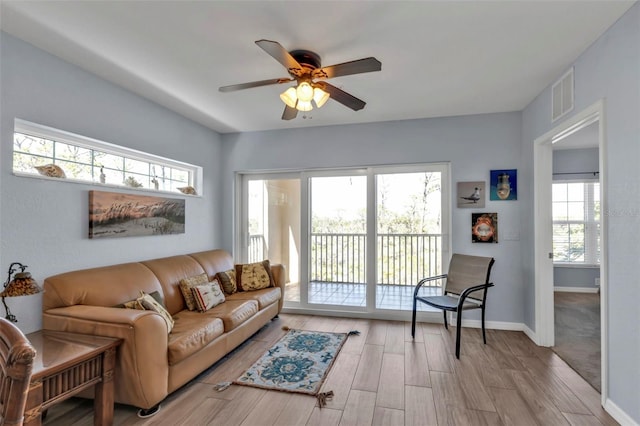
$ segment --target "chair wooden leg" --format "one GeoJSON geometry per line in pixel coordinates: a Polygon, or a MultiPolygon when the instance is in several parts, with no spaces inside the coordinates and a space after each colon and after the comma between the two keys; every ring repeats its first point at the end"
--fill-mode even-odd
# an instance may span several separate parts
{"type": "Polygon", "coordinates": [[[411,334],[412,338],[415,338],[415,332],[416,320],[416,316],[417,302],[415,298],[414,298],[413,302],[413,306],[412,323],[411,334]]]}
{"type": "Polygon", "coordinates": [[[485,345],[486,345],[486,341],[485,322],[485,309],[484,304],[481,309],[482,313],[481,323],[482,327],[483,340],[485,345]]]}
{"type": "Polygon", "coordinates": [[[448,329],[447,315],[447,311],[445,310],[443,310],[444,321],[445,329],[448,329]]]}
{"type": "Polygon", "coordinates": [[[460,345],[461,333],[461,329],[462,311],[456,311],[457,313],[457,318],[456,339],[456,358],[459,359],[460,353],[460,345]]]}

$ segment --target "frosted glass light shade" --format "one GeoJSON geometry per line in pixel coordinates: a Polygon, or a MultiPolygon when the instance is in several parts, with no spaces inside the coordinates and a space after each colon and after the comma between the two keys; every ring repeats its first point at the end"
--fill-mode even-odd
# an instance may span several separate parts
{"type": "Polygon", "coordinates": [[[281,100],[288,106],[292,108],[296,107],[297,100],[296,89],[297,88],[291,87],[288,89],[280,95],[281,100]]]}
{"type": "Polygon", "coordinates": [[[319,108],[321,107],[326,103],[330,96],[329,93],[328,93],[321,89],[316,87],[313,90],[314,95],[313,96],[314,101],[317,107],[319,108]]]}
{"type": "Polygon", "coordinates": [[[299,101],[305,102],[309,102],[313,99],[314,95],[314,91],[312,87],[309,83],[305,82],[301,82],[303,83],[300,83],[296,90],[297,97],[299,101]]]}
{"type": "Polygon", "coordinates": [[[306,101],[298,100],[296,107],[299,111],[304,111],[302,112],[311,111],[313,108],[311,101],[306,101]]]}

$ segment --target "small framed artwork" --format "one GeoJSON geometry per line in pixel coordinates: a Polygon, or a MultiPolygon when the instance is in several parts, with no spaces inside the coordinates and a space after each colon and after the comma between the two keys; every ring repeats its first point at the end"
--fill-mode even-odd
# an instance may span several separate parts
{"type": "Polygon", "coordinates": [[[490,200],[517,200],[517,169],[509,169],[505,170],[490,170],[490,200]]]}
{"type": "Polygon", "coordinates": [[[457,208],[485,208],[485,181],[479,181],[475,182],[457,182],[457,208]]]}
{"type": "Polygon", "coordinates": [[[472,213],[472,243],[498,243],[498,213],[472,213]]]}

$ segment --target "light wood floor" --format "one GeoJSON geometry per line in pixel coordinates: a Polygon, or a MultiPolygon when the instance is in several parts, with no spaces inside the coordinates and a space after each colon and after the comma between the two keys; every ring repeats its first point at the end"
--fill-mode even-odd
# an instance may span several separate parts
{"type": "MultiPolygon", "coordinates": [[[[461,357],[458,361],[453,354],[455,346],[455,326],[446,331],[440,324],[419,324],[415,341],[410,337],[410,323],[402,322],[333,318],[296,315],[281,315],[239,348],[164,401],[160,413],[149,419],[137,419],[135,407],[116,405],[114,424],[119,425],[279,425],[523,425],[614,425],[618,424],[600,407],[600,395],[550,349],[537,347],[521,332],[487,330],[487,346],[483,345],[480,329],[463,329],[461,357]],[[344,332],[356,329],[362,333],[358,336],[350,336],[339,355],[323,387],[324,391],[333,390],[336,396],[322,409],[317,408],[315,397],[233,385],[222,393],[213,389],[214,384],[235,379],[284,334],[283,325],[307,330],[344,332]]],[[[45,425],[92,425],[92,401],[72,399],[49,410],[45,425]]]]}

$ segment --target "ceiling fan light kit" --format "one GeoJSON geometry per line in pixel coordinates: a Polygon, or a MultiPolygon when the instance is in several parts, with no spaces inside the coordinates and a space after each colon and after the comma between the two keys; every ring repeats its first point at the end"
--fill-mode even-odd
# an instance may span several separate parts
{"type": "Polygon", "coordinates": [[[315,104],[316,108],[322,107],[330,97],[330,95],[319,87],[312,87],[308,82],[303,81],[296,87],[290,87],[280,95],[281,100],[289,107],[305,112],[313,110],[313,105],[311,101],[315,104]]]}
{"type": "Polygon", "coordinates": [[[362,110],[367,103],[326,82],[315,82],[314,79],[324,80],[335,77],[377,71],[381,71],[381,62],[375,58],[371,57],[321,68],[320,56],[313,52],[305,50],[286,51],[278,42],[263,39],[254,42],[261,48],[285,67],[291,78],[278,78],[220,87],[219,92],[230,92],[250,88],[296,81],[298,86],[289,88],[279,96],[285,104],[285,109],[282,116],[282,120],[291,120],[297,116],[297,111],[312,111],[314,103],[316,108],[322,107],[330,98],[355,111],[362,110]]]}

